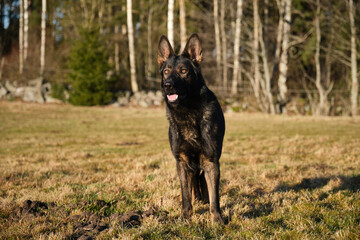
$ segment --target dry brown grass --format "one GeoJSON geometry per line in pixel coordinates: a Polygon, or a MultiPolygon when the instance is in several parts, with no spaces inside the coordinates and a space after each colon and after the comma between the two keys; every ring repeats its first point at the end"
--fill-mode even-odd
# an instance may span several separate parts
{"type": "MultiPolygon", "coordinates": [[[[164,109],[111,108],[107,107],[74,107],[67,105],[46,105],[0,102],[0,239],[16,238],[51,239],[78,238],[76,234],[78,222],[73,220],[75,216],[89,213],[97,216],[97,221],[107,225],[105,230],[91,234],[100,239],[118,238],[123,239],[172,239],[176,238],[225,239],[263,238],[318,239],[357,239],[360,233],[360,118],[327,118],[272,116],[257,114],[226,114],[226,132],[223,153],[221,160],[221,207],[228,224],[224,226],[213,226],[209,220],[208,205],[194,204],[195,213],[189,222],[180,220],[180,187],[167,138],[167,124],[164,109]],[[156,214],[140,219],[140,226],[127,227],[112,218],[116,213],[122,214],[132,211],[144,211],[152,207],[156,208],[156,214]],[[48,205],[48,209],[36,208],[33,213],[23,213],[19,210],[26,200],[39,201],[48,205]]],[[[87,223],[85,216],[81,221],[87,223]]]]}

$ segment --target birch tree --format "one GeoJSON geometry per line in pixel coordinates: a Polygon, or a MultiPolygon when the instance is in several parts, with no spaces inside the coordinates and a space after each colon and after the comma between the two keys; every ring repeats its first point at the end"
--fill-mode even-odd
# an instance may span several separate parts
{"type": "Polygon", "coordinates": [[[28,50],[28,36],[29,14],[29,0],[24,0],[24,62],[26,62],[28,50]]]}
{"type": "Polygon", "coordinates": [[[327,97],[330,92],[331,91],[333,86],[333,82],[330,82],[324,86],[323,85],[321,79],[321,64],[320,59],[321,37],[321,29],[320,25],[321,9],[320,0],[316,0],[316,8],[315,25],[316,39],[315,60],[316,74],[315,83],[317,91],[318,91],[319,99],[315,113],[317,115],[327,115],[329,110],[329,107],[327,97]]]}
{"type": "Polygon", "coordinates": [[[152,60],[153,62],[152,55],[152,19],[153,11],[152,0],[150,0],[149,3],[148,21],[147,32],[147,42],[148,50],[147,69],[147,77],[149,78],[151,77],[152,69],[152,60]]]}
{"type": "Polygon", "coordinates": [[[276,0],[277,5],[279,10],[279,16],[277,32],[276,39],[276,48],[274,57],[273,66],[271,74],[271,79],[274,80],[274,75],[278,67],[279,58],[280,58],[281,49],[283,33],[284,22],[283,18],[284,12],[284,5],[285,1],[283,0],[276,0]]]}
{"type": "Polygon", "coordinates": [[[174,1],[176,0],[168,0],[168,15],[167,24],[167,28],[168,34],[167,32],[168,39],[172,47],[174,48],[174,26],[173,28],[174,22],[174,1]]]}
{"type": "Polygon", "coordinates": [[[45,58],[45,48],[46,30],[46,0],[42,0],[42,5],[41,24],[41,39],[40,58],[40,76],[43,77],[44,77],[45,58]]]}
{"type": "Polygon", "coordinates": [[[221,61],[222,57],[221,50],[220,31],[219,21],[219,17],[218,0],[214,0],[214,5],[213,9],[214,21],[215,39],[216,47],[216,82],[219,86],[221,82],[220,77],[221,79],[221,61]]]}
{"type": "MultiPolygon", "coordinates": [[[[115,39],[114,50],[114,56],[115,70],[118,75],[120,72],[120,57],[119,59],[120,51],[120,46],[118,38],[115,39]]],[[[117,36],[120,34],[120,27],[117,23],[114,28],[114,31],[117,36]]]]}
{"type": "Polygon", "coordinates": [[[222,52],[223,76],[223,89],[224,93],[226,93],[228,88],[228,84],[227,65],[227,41],[225,27],[225,4],[226,0],[221,0],[220,13],[220,27],[222,39],[222,52]]]}
{"type": "Polygon", "coordinates": [[[325,101],[324,96],[322,93],[321,78],[321,74],[320,55],[320,48],[321,38],[320,19],[320,4],[319,0],[316,1],[317,7],[315,19],[316,40],[315,58],[316,76],[316,86],[319,92],[319,103],[318,107],[317,112],[318,116],[320,112],[319,110],[324,108],[325,101]]]}
{"type": "Polygon", "coordinates": [[[259,22],[258,15],[258,0],[253,0],[253,34],[252,59],[252,65],[254,77],[250,78],[251,82],[254,92],[255,96],[260,107],[263,109],[263,106],[260,97],[260,79],[259,60],[258,56],[259,40],[259,34],[258,29],[259,31],[258,20],[259,22]]]}
{"type": "Polygon", "coordinates": [[[240,71],[239,70],[240,66],[239,55],[240,48],[241,28],[242,10],[243,0],[237,0],[237,4],[236,23],[235,30],[234,49],[234,62],[233,75],[231,93],[233,95],[237,94],[238,80],[240,71]]]}
{"type": "Polygon", "coordinates": [[[135,57],[134,40],[133,31],[132,12],[132,0],[127,0],[127,26],[128,32],[129,52],[130,67],[131,83],[131,88],[133,92],[138,92],[138,85],[136,79],[136,72],[135,57]]]}
{"type": "Polygon", "coordinates": [[[23,72],[24,67],[23,62],[24,57],[23,54],[23,48],[24,39],[23,35],[24,31],[23,26],[24,18],[23,20],[24,8],[24,4],[23,0],[20,0],[19,3],[20,10],[19,15],[19,73],[22,74],[23,72]]]}
{"type": "Polygon", "coordinates": [[[356,35],[356,28],[354,19],[355,15],[355,9],[353,4],[353,0],[349,0],[349,17],[350,21],[351,37],[351,77],[352,81],[351,90],[351,110],[352,116],[356,116],[357,115],[358,101],[358,89],[357,68],[357,56],[356,35]]]}
{"type": "Polygon", "coordinates": [[[273,102],[273,97],[271,91],[271,81],[269,65],[267,56],[267,52],[266,50],[264,37],[262,24],[259,16],[259,14],[257,18],[258,20],[258,24],[259,30],[258,28],[259,35],[258,37],[261,48],[261,53],[260,53],[262,60],[262,73],[264,74],[260,74],[260,84],[264,98],[264,102],[265,108],[268,113],[275,114],[275,110],[273,102]]]}
{"type": "Polygon", "coordinates": [[[186,32],[186,13],[185,4],[185,0],[180,0],[179,3],[180,12],[179,16],[180,28],[180,38],[181,48],[180,52],[185,48],[186,42],[186,37],[187,39],[186,32]]]}
{"type": "Polygon", "coordinates": [[[283,0],[284,2],[284,11],[285,15],[283,23],[283,27],[282,48],[279,65],[279,76],[278,81],[279,93],[280,112],[281,114],[284,110],[286,112],[285,106],[287,101],[287,87],[286,83],[287,79],[288,61],[288,50],[290,33],[291,15],[291,0],[283,0]]]}

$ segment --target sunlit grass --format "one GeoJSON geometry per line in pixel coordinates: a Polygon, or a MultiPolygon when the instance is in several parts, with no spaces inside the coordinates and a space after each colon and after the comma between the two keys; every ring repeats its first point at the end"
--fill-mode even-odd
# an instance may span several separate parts
{"type": "Polygon", "coordinates": [[[57,239],[70,238],[75,230],[70,217],[86,212],[97,213],[109,227],[94,237],[101,239],[117,238],[122,239],[174,239],[178,238],[223,239],[271,238],[276,239],[357,239],[360,233],[360,119],[273,116],[258,114],[226,114],[226,131],[221,166],[220,204],[227,224],[223,226],[212,225],[207,206],[197,202],[194,206],[195,213],[189,221],[180,220],[180,185],[176,174],[175,161],[171,154],[167,137],[168,125],[163,108],[142,109],[138,108],[74,107],[67,105],[46,105],[0,102],[0,239],[14,238],[57,239]],[[109,217],[115,213],[123,214],[130,211],[144,211],[155,206],[159,214],[141,220],[141,225],[134,228],[127,228],[113,222],[109,217]],[[54,203],[56,207],[45,210],[43,215],[20,218],[12,212],[26,200],[36,200],[48,203],[54,203]]]}

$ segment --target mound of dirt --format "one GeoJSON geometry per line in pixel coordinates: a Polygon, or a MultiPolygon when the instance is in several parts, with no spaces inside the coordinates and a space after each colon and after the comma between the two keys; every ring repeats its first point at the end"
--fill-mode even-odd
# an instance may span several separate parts
{"type": "Polygon", "coordinates": [[[107,217],[94,214],[89,213],[91,212],[85,212],[79,215],[74,215],[69,218],[71,224],[74,228],[74,231],[70,238],[75,239],[87,240],[92,239],[101,232],[109,229],[110,225],[119,225],[125,228],[131,228],[140,226],[142,219],[146,218],[151,216],[158,217],[160,221],[164,221],[167,217],[168,212],[160,210],[156,208],[150,208],[144,212],[138,211],[130,211],[124,214],[114,213],[107,217]]]}
{"type": "MultiPolygon", "coordinates": [[[[120,226],[126,228],[131,228],[140,226],[144,218],[152,217],[156,217],[159,221],[163,222],[167,220],[168,212],[160,210],[157,208],[152,207],[145,211],[130,211],[123,214],[115,213],[105,216],[101,215],[101,214],[88,211],[83,212],[80,214],[69,216],[70,210],[68,209],[77,208],[76,206],[57,206],[53,203],[49,203],[38,201],[26,200],[19,205],[12,207],[10,211],[10,214],[12,221],[17,221],[20,219],[30,219],[39,217],[43,217],[47,218],[54,215],[60,216],[63,220],[63,226],[71,225],[74,231],[67,237],[71,239],[88,240],[96,238],[100,233],[107,231],[113,226],[120,226]]],[[[101,207],[106,205],[105,201],[100,200],[95,203],[101,207]]]]}
{"type": "Polygon", "coordinates": [[[13,217],[16,217],[24,219],[25,218],[34,216],[37,217],[45,215],[46,211],[50,208],[56,207],[54,203],[47,203],[39,201],[37,201],[25,200],[21,205],[14,208],[13,211],[13,217]]]}
{"type": "Polygon", "coordinates": [[[109,228],[109,226],[106,222],[102,220],[102,217],[101,217],[96,214],[92,214],[89,212],[85,212],[80,215],[74,215],[68,218],[70,222],[74,229],[74,231],[70,238],[73,239],[92,239],[101,232],[109,228]]]}

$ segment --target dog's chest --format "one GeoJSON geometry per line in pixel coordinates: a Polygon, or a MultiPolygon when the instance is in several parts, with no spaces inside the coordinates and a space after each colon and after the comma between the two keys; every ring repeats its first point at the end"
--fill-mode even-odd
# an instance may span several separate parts
{"type": "Polygon", "coordinates": [[[179,117],[173,119],[173,123],[178,136],[180,138],[184,141],[189,143],[192,145],[199,145],[201,140],[201,134],[200,123],[195,117],[190,114],[188,115],[183,115],[179,117]]]}

